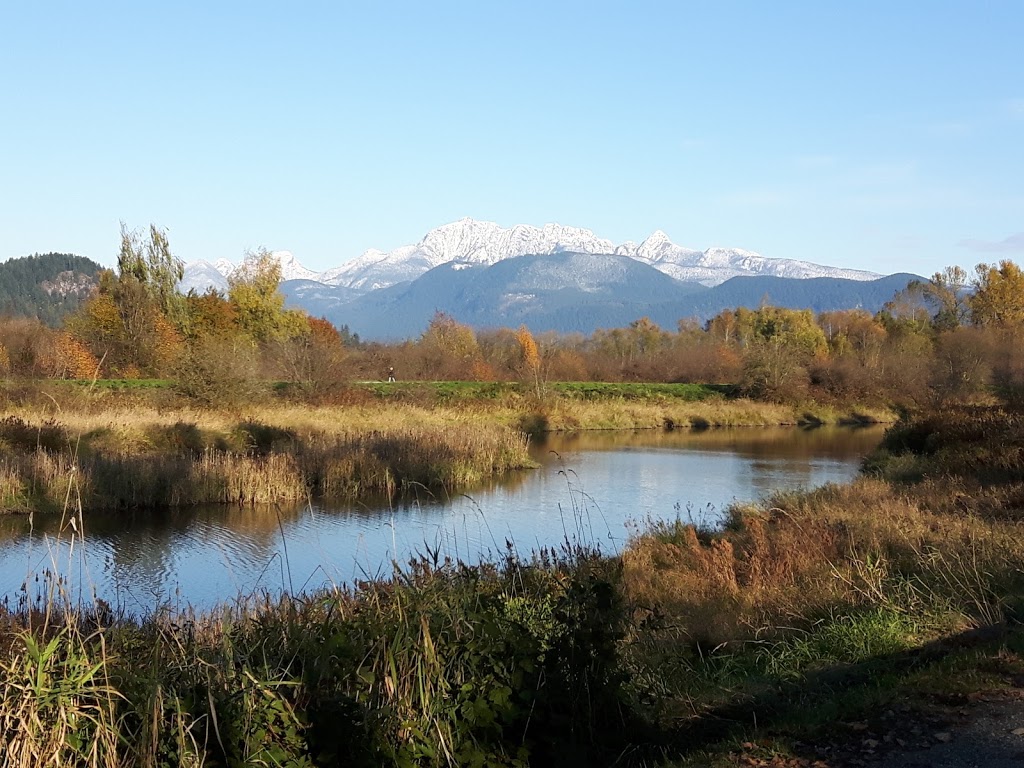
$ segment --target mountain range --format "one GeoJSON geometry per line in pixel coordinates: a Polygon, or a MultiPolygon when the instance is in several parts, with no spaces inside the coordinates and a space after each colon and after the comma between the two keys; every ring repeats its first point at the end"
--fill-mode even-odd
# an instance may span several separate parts
{"type": "MultiPolygon", "coordinates": [[[[776,305],[823,310],[859,307],[875,311],[915,275],[882,276],[866,271],[835,268],[802,261],[765,257],[755,252],[731,248],[711,248],[701,251],[678,246],[659,230],[640,243],[614,244],[585,229],[548,224],[541,228],[522,225],[506,229],[492,222],[464,219],[431,230],[420,242],[386,252],[373,249],[332,269],[317,273],[302,266],[289,251],[274,251],[282,269],[282,291],[290,304],[349,328],[365,339],[395,340],[420,334],[439,309],[476,328],[527,325],[536,332],[548,330],[590,333],[598,327],[620,327],[644,315],[669,328],[682,318],[705,319],[728,307],[756,306],[766,300],[776,305]]],[[[181,290],[225,289],[234,264],[223,259],[217,263],[197,262],[187,264],[181,290]]]]}

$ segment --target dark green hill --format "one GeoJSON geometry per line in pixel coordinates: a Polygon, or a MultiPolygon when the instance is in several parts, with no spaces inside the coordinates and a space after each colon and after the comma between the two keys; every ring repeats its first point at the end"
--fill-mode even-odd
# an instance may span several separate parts
{"type": "Polygon", "coordinates": [[[104,267],[90,259],[72,254],[47,253],[12,259],[0,264],[0,316],[37,318],[46,325],[58,327],[67,315],[73,312],[91,295],[98,283],[98,274],[104,267]]]}

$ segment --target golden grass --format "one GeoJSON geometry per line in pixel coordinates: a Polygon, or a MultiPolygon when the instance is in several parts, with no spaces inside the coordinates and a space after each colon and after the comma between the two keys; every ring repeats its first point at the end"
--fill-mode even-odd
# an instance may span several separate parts
{"type": "Polygon", "coordinates": [[[695,402],[662,398],[645,401],[621,399],[583,400],[551,394],[541,399],[517,397],[491,401],[485,399],[429,407],[403,402],[377,402],[340,406],[316,406],[278,401],[266,401],[241,410],[219,411],[190,407],[175,400],[171,406],[142,399],[125,403],[109,396],[88,407],[41,400],[33,406],[8,407],[3,415],[16,415],[37,423],[56,416],[73,435],[105,432],[122,444],[146,449],[145,431],[156,426],[171,426],[179,422],[191,424],[204,433],[228,433],[237,422],[252,421],[301,432],[314,431],[357,433],[411,425],[455,429],[497,425],[518,426],[526,415],[541,414],[550,430],[659,428],[670,422],[677,426],[763,426],[799,423],[814,419],[829,424],[847,421],[893,422],[896,413],[882,406],[785,405],[742,399],[713,398],[695,402]]]}
{"type": "Polygon", "coordinates": [[[285,405],[254,409],[244,414],[198,412],[187,409],[137,409],[76,411],[32,419],[25,413],[0,425],[8,434],[8,444],[0,456],[0,502],[8,512],[32,505],[61,509],[66,502],[70,478],[85,507],[126,508],[190,505],[209,502],[250,505],[301,500],[313,495],[348,499],[367,493],[393,494],[411,484],[451,489],[477,483],[492,475],[531,466],[525,434],[473,410],[429,410],[413,406],[389,408],[303,408],[285,405]],[[50,429],[47,449],[35,446],[41,424],[50,429]],[[55,446],[53,435],[66,435],[55,446]]]}
{"type": "Polygon", "coordinates": [[[895,414],[883,408],[853,407],[845,409],[816,405],[801,407],[741,399],[716,398],[697,402],[641,402],[620,400],[590,401],[555,399],[542,403],[538,409],[547,429],[558,431],[594,429],[634,429],[674,427],[763,426],[789,425],[808,422],[831,424],[850,422],[889,422],[895,420],[895,414]]]}
{"type": "Polygon", "coordinates": [[[681,523],[660,526],[635,538],[623,553],[624,585],[629,600],[646,609],[677,617],[693,639],[711,645],[760,637],[773,626],[806,625],[837,607],[880,605],[899,610],[942,603],[963,616],[965,622],[988,622],[1002,611],[996,585],[1014,583],[1024,570],[1024,539],[1017,523],[962,512],[948,513],[950,488],[934,486],[913,495],[879,480],[863,478],[844,486],[827,486],[814,492],[777,495],[764,504],[733,508],[725,531],[704,533],[681,523]]]}
{"type": "Polygon", "coordinates": [[[494,474],[531,465],[521,428],[556,430],[624,429],[787,424],[802,421],[841,421],[853,415],[885,418],[888,414],[859,410],[800,409],[782,405],[718,398],[702,401],[550,398],[506,398],[496,402],[477,400],[430,407],[409,403],[372,403],[341,406],[312,406],[269,400],[235,412],[199,409],[153,394],[119,398],[102,393],[93,399],[84,394],[72,402],[37,399],[32,405],[10,406],[0,416],[10,433],[5,450],[0,449],[0,505],[9,512],[41,505],[59,508],[64,504],[72,463],[85,506],[128,507],[179,505],[215,502],[249,505],[300,500],[311,495],[350,499],[366,493],[393,494],[412,483],[451,489],[476,484],[494,474]],[[38,431],[46,427],[47,451],[36,450],[38,431]]]}

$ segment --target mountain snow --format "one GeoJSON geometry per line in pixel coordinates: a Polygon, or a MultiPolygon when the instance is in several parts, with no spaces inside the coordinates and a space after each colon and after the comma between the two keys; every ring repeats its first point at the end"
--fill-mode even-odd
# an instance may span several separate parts
{"type": "MultiPolygon", "coordinates": [[[[492,265],[505,259],[527,255],[544,255],[560,253],[620,255],[641,261],[678,280],[715,286],[733,277],[765,275],[793,278],[831,277],[858,280],[874,280],[880,275],[866,271],[836,268],[796,260],[764,257],[752,251],[716,247],[701,251],[678,246],[660,229],[639,244],[628,242],[618,245],[596,236],[591,230],[552,224],[539,228],[522,224],[507,229],[495,223],[466,218],[431,230],[418,244],[402,246],[389,252],[371,249],[337,267],[318,273],[306,268],[288,251],[273,251],[281,266],[283,280],[308,280],[364,293],[415,279],[429,270],[446,263],[492,265]]],[[[200,292],[211,286],[225,291],[228,277],[237,266],[224,259],[214,264],[204,261],[188,264],[181,285],[184,291],[194,288],[200,292]]],[[[588,283],[586,260],[580,260],[580,284],[588,283]]]]}
{"type": "Polygon", "coordinates": [[[311,280],[320,282],[318,273],[304,267],[294,256],[290,251],[274,251],[271,255],[278,261],[281,267],[281,273],[282,281],[293,280],[311,280]]]}
{"type": "Polygon", "coordinates": [[[204,259],[186,264],[183,276],[179,284],[179,290],[185,294],[193,290],[197,293],[203,293],[212,288],[224,293],[228,287],[227,276],[234,269],[234,265],[221,259],[214,265],[204,259]]]}
{"type": "MultiPolygon", "coordinates": [[[[186,265],[183,277],[179,284],[179,289],[186,294],[191,289],[200,294],[211,288],[225,293],[229,288],[228,278],[240,266],[226,259],[220,259],[213,263],[203,260],[192,262],[186,265]]],[[[282,281],[295,280],[310,280],[316,282],[325,282],[320,278],[320,274],[306,268],[288,251],[283,250],[270,253],[280,263],[282,281]]]]}

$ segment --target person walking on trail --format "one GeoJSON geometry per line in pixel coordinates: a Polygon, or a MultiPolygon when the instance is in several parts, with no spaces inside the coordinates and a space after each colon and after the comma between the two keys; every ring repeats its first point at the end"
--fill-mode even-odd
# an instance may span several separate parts
{"type": "Polygon", "coordinates": [[[390,382],[395,382],[396,380],[394,373],[394,369],[393,367],[389,367],[388,372],[388,376],[387,381],[390,382]]]}

